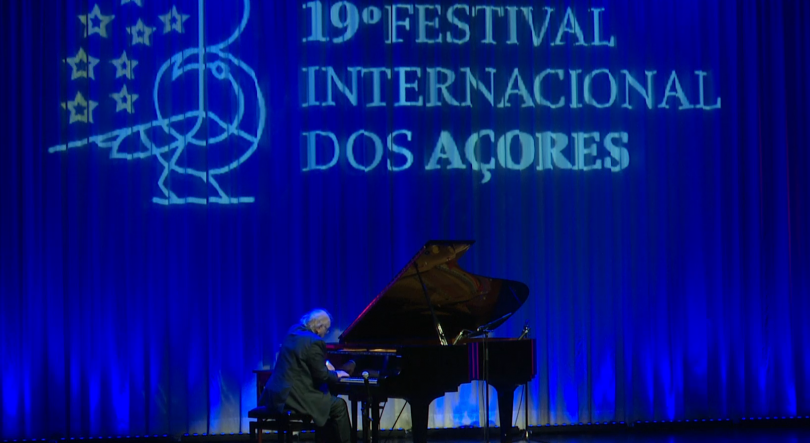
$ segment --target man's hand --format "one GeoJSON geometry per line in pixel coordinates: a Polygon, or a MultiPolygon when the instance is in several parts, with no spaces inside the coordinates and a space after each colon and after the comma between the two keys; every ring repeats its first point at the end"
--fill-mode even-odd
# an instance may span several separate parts
{"type": "Polygon", "coordinates": [[[343,371],[337,371],[336,373],[338,378],[344,378],[349,377],[349,374],[347,372],[343,371]]]}
{"type": "Polygon", "coordinates": [[[329,371],[335,371],[335,367],[327,360],[326,362],[326,366],[329,371]]]}

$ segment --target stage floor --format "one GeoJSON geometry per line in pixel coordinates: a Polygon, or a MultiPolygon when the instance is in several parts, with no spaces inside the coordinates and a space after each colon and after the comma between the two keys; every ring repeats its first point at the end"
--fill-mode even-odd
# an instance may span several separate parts
{"type": "MultiPolygon", "coordinates": [[[[571,434],[567,435],[553,434],[537,434],[532,436],[529,442],[558,443],[799,443],[810,442],[810,429],[737,429],[735,430],[679,431],[673,432],[636,431],[590,434],[571,434]]],[[[484,443],[486,439],[460,439],[430,438],[430,442],[484,443]]],[[[387,443],[411,443],[410,438],[392,438],[387,443]]],[[[515,443],[526,442],[526,440],[515,439],[515,443]]],[[[497,439],[490,439],[491,443],[496,443],[497,439]]],[[[380,439],[385,442],[385,435],[380,439]]]]}

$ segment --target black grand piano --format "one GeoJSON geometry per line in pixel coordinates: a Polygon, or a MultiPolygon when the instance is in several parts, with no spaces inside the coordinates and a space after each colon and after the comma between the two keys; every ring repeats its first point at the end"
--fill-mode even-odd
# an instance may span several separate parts
{"type": "MultiPolygon", "coordinates": [[[[353,404],[362,400],[369,417],[378,415],[379,399],[394,398],[404,399],[410,404],[414,442],[421,443],[427,440],[428,409],[431,402],[449,392],[457,391],[460,384],[482,379],[497,390],[502,442],[511,442],[513,402],[515,389],[533,378],[536,373],[534,340],[525,338],[525,333],[518,339],[491,338],[487,335],[504,322],[519,309],[528,297],[528,287],[522,283],[472,274],[459,267],[458,261],[472,245],[473,241],[430,241],[372,301],[342,334],[338,343],[327,344],[328,358],[335,366],[349,369],[351,377],[342,379],[335,393],[349,396],[353,404]]],[[[378,417],[372,417],[371,431],[378,435],[378,417]]],[[[357,428],[356,407],[352,407],[352,421],[357,428]]]]}

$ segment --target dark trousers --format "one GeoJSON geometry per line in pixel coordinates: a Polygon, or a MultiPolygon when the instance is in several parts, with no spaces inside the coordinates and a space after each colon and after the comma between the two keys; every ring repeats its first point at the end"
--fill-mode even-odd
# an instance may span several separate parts
{"type": "Polygon", "coordinates": [[[342,443],[350,443],[350,424],[347,405],[345,401],[333,395],[330,410],[330,417],[325,426],[316,430],[319,441],[329,443],[337,442],[342,443]]]}

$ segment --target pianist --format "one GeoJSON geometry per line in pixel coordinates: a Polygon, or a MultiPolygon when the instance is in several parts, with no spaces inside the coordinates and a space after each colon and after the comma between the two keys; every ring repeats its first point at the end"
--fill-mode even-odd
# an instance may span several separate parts
{"type": "Polygon", "coordinates": [[[335,441],[346,443],[350,442],[350,427],[346,403],[341,399],[330,394],[328,385],[348,376],[347,372],[331,370],[327,367],[325,343],[323,339],[331,328],[331,317],[325,310],[313,310],[302,317],[299,323],[291,328],[283,343],[273,372],[262,393],[259,404],[277,412],[291,409],[311,416],[317,428],[320,439],[330,442],[335,441]]]}

